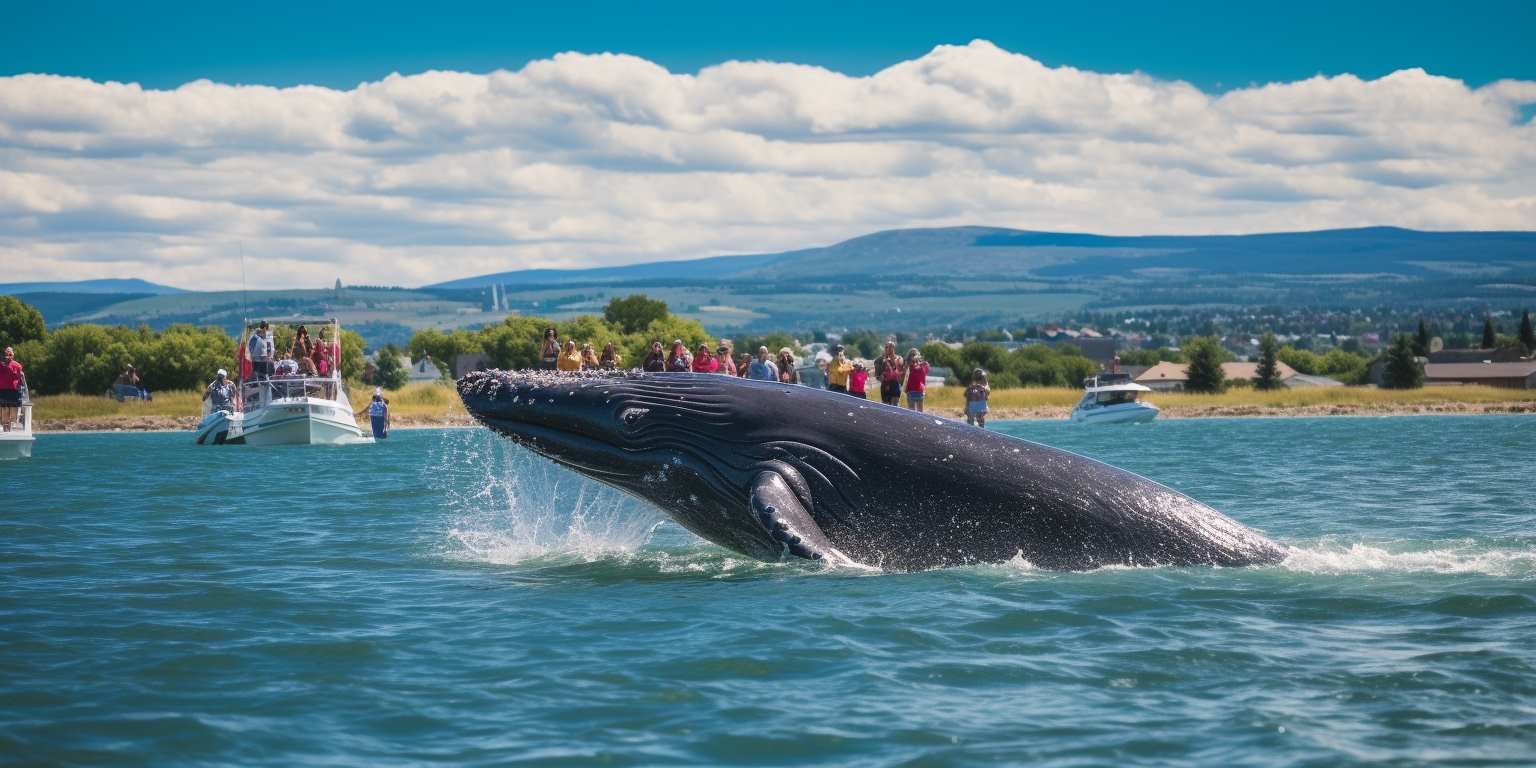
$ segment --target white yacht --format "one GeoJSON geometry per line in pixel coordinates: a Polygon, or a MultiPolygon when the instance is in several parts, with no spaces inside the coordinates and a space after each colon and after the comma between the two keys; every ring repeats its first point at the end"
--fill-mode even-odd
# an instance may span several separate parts
{"type": "Polygon", "coordinates": [[[295,331],[300,327],[319,328],[317,345],[324,345],[329,369],[294,373],[280,368],[278,374],[268,377],[255,372],[245,353],[250,336],[257,326],[249,323],[241,337],[236,370],[239,374],[238,398],[229,410],[213,410],[204,402],[205,415],[196,431],[196,443],[204,445],[242,444],[246,445],[343,444],[373,441],[357,425],[345,384],[340,374],[340,330],[338,321],[332,320],[284,321],[281,325],[295,331]]]}
{"type": "Polygon", "coordinates": [[[0,431],[0,460],[11,460],[31,457],[32,448],[35,441],[32,424],[32,405],[24,389],[22,399],[15,420],[8,430],[0,431]]]}
{"type": "Polygon", "coordinates": [[[1145,386],[1131,382],[1129,374],[1117,373],[1109,373],[1084,379],[1085,393],[1070,415],[1071,421],[1078,423],[1136,423],[1153,421],[1158,415],[1160,410],[1149,403],[1138,401],[1141,393],[1153,391],[1145,386]]]}

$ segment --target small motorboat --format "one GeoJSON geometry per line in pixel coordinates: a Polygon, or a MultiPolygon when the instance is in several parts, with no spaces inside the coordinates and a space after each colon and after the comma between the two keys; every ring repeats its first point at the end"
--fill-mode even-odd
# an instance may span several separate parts
{"type": "Polygon", "coordinates": [[[1128,374],[1118,373],[1108,373],[1084,379],[1085,394],[1070,414],[1070,420],[1076,423],[1094,424],[1151,422],[1159,415],[1159,409],[1149,403],[1139,401],[1140,394],[1153,391],[1145,386],[1132,382],[1128,374]]]}
{"type": "Polygon", "coordinates": [[[0,432],[0,460],[11,460],[31,457],[32,448],[35,441],[32,424],[32,405],[29,398],[24,393],[13,424],[9,428],[0,432]]]}
{"type": "Polygon", "coordinates": [[[322,328],[319,344],[326,345],[331,364],[324,375],[293,374],[256,377],[243,353],[252,333],[259,326],[249,322],[241,337],[236,369],[239,373],[238,399],[230,410],[211,410],[205,401],[205,413],[195,433],[195,443],[202,445],[286,445],[319,444],[333,445],[373,442],[357,425],[346,387],[340,373],[340,327],[336,320],[286,320],[285,325],[322,328]]]}

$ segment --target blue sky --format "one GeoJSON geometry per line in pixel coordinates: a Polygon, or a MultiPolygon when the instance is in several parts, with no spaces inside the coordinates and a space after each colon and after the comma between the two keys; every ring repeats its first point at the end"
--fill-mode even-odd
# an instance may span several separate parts
{"type": "Polygon", "coordinates": [[[13,2],[0,23],[0,258],[12,281],[140,277],[180,286],[237,287],[236,254],[262,254],[250,286],[328,285],[332,281],[418,285],[519,268],[573,268],[813,247],[884,229],[976,225],[1111,234],[1249,233],[1385,225],[1434,230],[1524,229],[1536,223],[1536,2],[1473,5],[1355,2],[1266,4],[1144,3],[765,4],[773,11],[749,15],[726,3],[578,4],[450,3],[424,14],[413,4],[97,3],[13,2]]]}
{"type": "Polygon", "coordinates": [[[1268,2],[1065,2],[859,3],[591,2],[531,3],[499,2],[244,3],[82,2],[52,0],[10,4],[0,27],[0,75],[38,72],[137,82],[164,89],[193,79],[283,85],[310,83],[344,88],[398,71],[513,69],[563,51],[631,53],[682,73],[727,60],[766,59],[820,65],[858,76],[922,55],[940,43],[961,44],[980,38],[1046,63],[1107,72],[1143,71],[1162,79],[1186,80],[1208,91],[1349,72],[1368,79],[1413,66],[1478,86],[1499,78],[1536,79],[1536,2],[1268,2]]]}

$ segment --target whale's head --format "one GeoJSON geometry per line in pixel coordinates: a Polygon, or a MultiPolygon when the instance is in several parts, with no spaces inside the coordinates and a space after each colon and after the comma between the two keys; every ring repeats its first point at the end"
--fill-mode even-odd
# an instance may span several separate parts
{"type": "MultiPolygon", "coordinates": [[[[742,551],[769,551],[774,545],[733,519],[746,513],[748,486],[765,456],[754,440],[750,400],[739,391],[744,382],[713,374],[648,374],[633,372],[484,371],[472,373],[457,382],[460,396],[470,414],[486,426],[530,450],[592,478],[649,500],[689,529],[714,541],[731,540],[742,551]]],[[[772,384],[763,382],[761,387],[746,387],[764,397],[772,384]]]]}

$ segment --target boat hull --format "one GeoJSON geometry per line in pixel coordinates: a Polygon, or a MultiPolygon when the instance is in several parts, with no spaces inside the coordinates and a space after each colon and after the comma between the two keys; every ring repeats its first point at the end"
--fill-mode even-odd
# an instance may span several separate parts
{"type": "Polygon", "coordinates": [[[1071,419],[1074,423],[1091,424],[1114,424],[1143,423],[1155,420],[1161,411],[1150,404],[1137,402],[1087,409],[1077,408],[1072,412],[1071,419]]]}
{"type": "Polygon", "coordinates": [[[23,436],[13,436],[9,435],[0,436],[0,461],[30,458],[35,439],[28,433],[23,436]]]}
{"type": "Polygon", "coordinates": [[[206,445],[339,445],[373,441],[355,423],[350,410],[332,401],[316,399],[297,399],[277,402],[246,414],[210,414],[197,429],[196,443],[206,445]]]}

